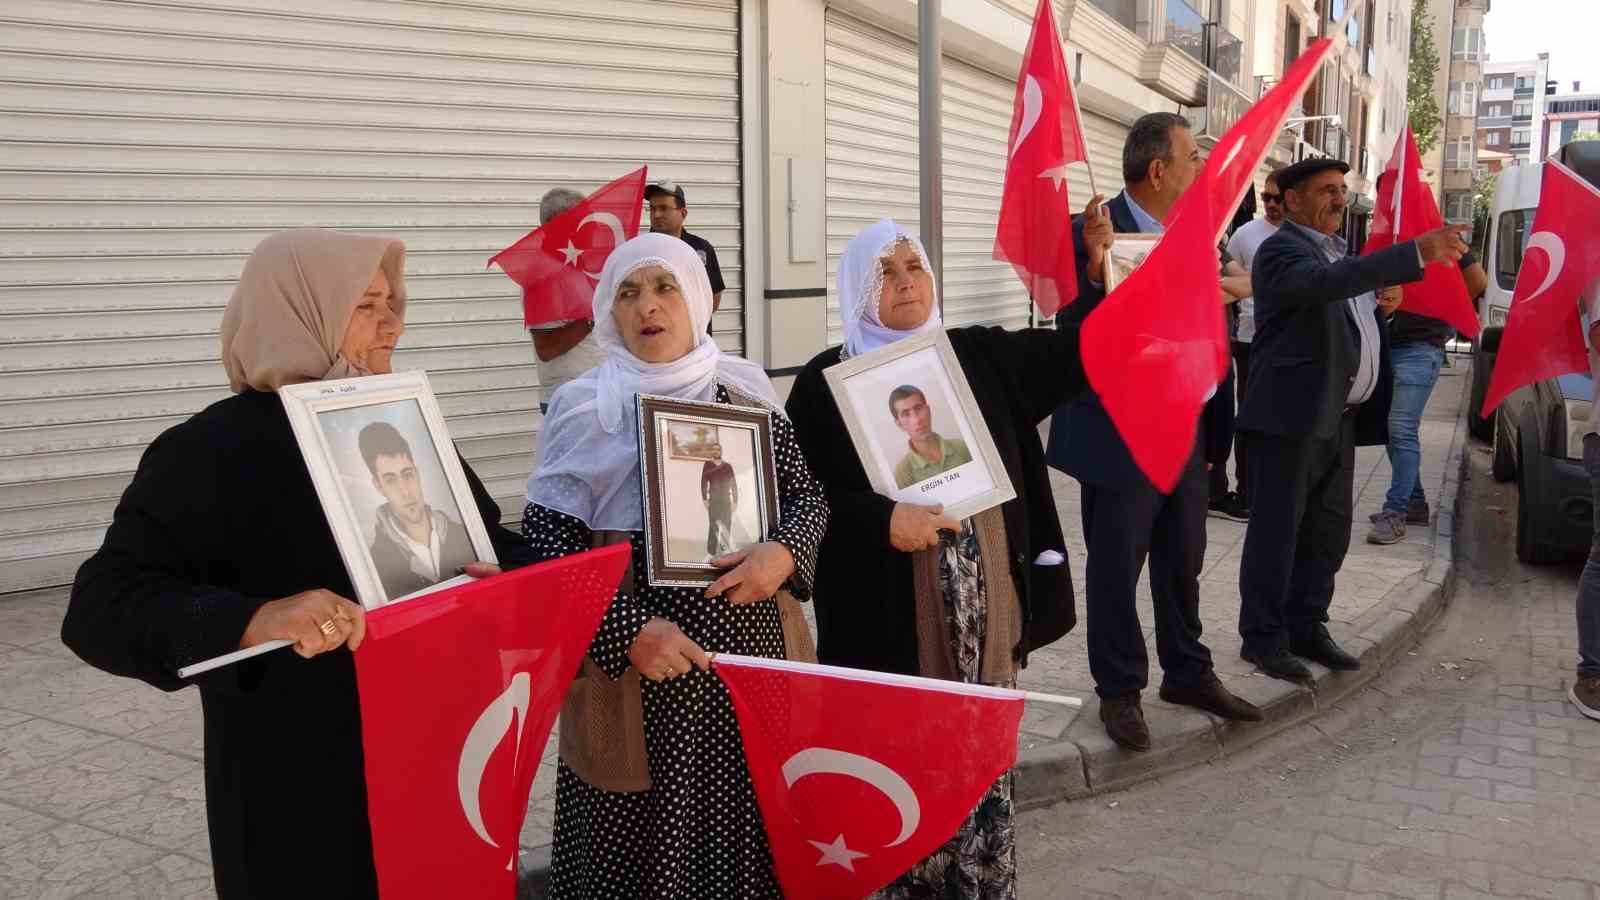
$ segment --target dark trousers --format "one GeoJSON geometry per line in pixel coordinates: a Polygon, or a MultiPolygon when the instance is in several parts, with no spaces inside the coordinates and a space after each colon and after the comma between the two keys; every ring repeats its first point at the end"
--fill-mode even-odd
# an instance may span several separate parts
{"type": "Polygon", "coordinates": [[[1148,682],[1148,654],[1136,604],[1138,581],[1148,555],[1158,658],[1167,678],[1177,684],[1192,684],[1212,670],[1211,654],[1201,641],[1198,578],[1203,567],[1206,537],[1207,480],[1198,451],[1171,496],[1162,494],[1146,482],[1129,488],[1082,484],[1081,505],[1088,560],[1086,572],[1086,606],[1088,657],[1099,696],[1114,697],[1144,690],[1148,682]]]}
{"type": "Polygon", "coordinates": [[[1219,500],[1229,492],[1229,484],[1226,466],[1234,441],[1236,408],[1235,399],[1235,377],[1231,365],[1226,375],[1204,408],[1202,419],[1203,425],[1202,435],[1206,462],[1212,466],[1209,472],[1209,496],[1211,500],[1219,500]]]}
{"type": "Polygon", "coordinates": [[[1312,634],[1327,622],[1336,577],[1349,547],[1353,516],[1354,414],[1345,414],[1336,435],[1327,439],[1291,439],[1255,432],[1242,434],[1248,448],[1251,507],[1240,571],[1241,608],[1239,626],[1245,653],[1272,655],[1287,650],[1290,638],[1312,634]]]}
{"type": "MultiPolygon", "coordinates": [[[[1234,341],[1232,346],[1235,374],[1235,387],[1238,397],[1242,399],[1249,378],[1250,343],[1234,341]]],[[[1234,444],[1235,475],[1236,491],[1248,507],[1248,481],[1246,470],[1247,446],[1241,435],[1236,434],[1234,444]]]]}

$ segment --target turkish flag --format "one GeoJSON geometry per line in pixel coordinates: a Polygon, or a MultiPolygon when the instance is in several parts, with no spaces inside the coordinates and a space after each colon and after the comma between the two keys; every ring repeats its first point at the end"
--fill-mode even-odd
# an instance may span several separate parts
{"type": "Polygon", "coordinates": [[[489,259],[488,265],[497,265],[523,289],[524,326],[531,327],[564,320],[591,318],[594,288],[605,261],[613,249],[638,234],[648,168],[641,167],[594,192],[572,208],[534,230],[489,259]]]}
{"type": "Polygon", "coordinates": [[[1014,764],[1024,694],[1019,691],[827,666],[717,654],[712,665],[730,691],[742,733],[748,766],[774,858],[777,876],[786,896],[814,900],[858,900],[889,883],[951,839],[991,786],[1014,764]]]}
{"type": "Polygon", "coordinates": [[[535,773],[564,697],[629,561],[629,547],[623,544],[521,569],[373,610],[367,614],[367,638],[355,655],[370,819],[379,889],[385,900],[449,897],[515,897],[519,838],[535,773]]]}
{"type": "Polygon", "coordinates": [[[1519,387],[1564,374],[1589,371],[1581,310],[1594,322],[1597,317],[1596,303],[1600,298],[1600,239],[1600,191],[1559,162],[1551,158],[1544,163],[1539,200],[1481,413],[1486,418],[1505,397],[1519,387]]]}
{"type": "Polygon", "coordinates": [[[1008,144],[1010,149],[992,259],[1009,261],[1043,316],[1051,316],[1077,296],[1070,207],[1066,183],[1066,165],[1089,159],[1050,1],[1039,0],[1017,85],[1008,144]]]}
{"type": "Polygon", "coordinates": [[[1110,293],[1084,321],[1079,350],[1087,377],[1136,463],[1158,489],[1170,494],[1191,458],[1200,412],[1228,370],[1230,350],[1219,297],[1217,243],[1291,111],[1312,80],[1332,42],[1322,38],[1306,49],[1273,90],[1259,100],[1213,147],[1200,174],[1167,215],[1163,235],[1144,261],[1110,293]]]}
{"type": "MultiPolygon", "coordinates": [[[[1408,124],[1399,136],[1393,153],[1384,171],[1379,175],[1376,202],[1370,232],[1361,254],[1366,256],[1397,243],[1411,240],[1444,224],[1430,189],[1423,182],[1420,155],[1408,124]]],[[[1453,263],[1441,262],[1425,267],[1423,279],[1403,286],[1402,310],[1445,321],[1466,336],[1475,338],[1481,329],[1460,268],[1453,263]]]]}

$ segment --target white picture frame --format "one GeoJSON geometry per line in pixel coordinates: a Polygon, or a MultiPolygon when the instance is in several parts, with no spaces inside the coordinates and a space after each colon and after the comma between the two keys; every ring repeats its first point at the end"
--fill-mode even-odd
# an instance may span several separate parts
{"type": "Polygon", "coordinates": [[[1105,286],[1108,294],[1113,290],[1137,268],[1151,252],[1162,237],[1160,234],[1136,233],[1116,233],[1106,257],[1105,286]]]}
{"type": "Polygon", "coordinates": [[[282,387],[278,391],[359,602],[370,610],[471,580],[457,570],[469,561],[499,562],[425,372],[420,371],[346,379],[319,381],[282,387]],[[431,536],[426,545],[411,539],[419,528],[431,536]]]}
{"type": "Polygon", "coordinates": [[[941,330],[899,341],[828,368],[824,374],[873,490],[893,500],[921,505],[941,504],[946,514],[959,520],[1016,498],[1016,492],[946,333],[941,330]],[[928,460],[917,461],[909,432],[899,424],[902,415],[915,416],[916,397],[904,395],[904,387],[916,390],[927,409],[924,431],[940,438],[947,458],[962,459],[961,449],[970,460],[928,472],[928,460]]]}

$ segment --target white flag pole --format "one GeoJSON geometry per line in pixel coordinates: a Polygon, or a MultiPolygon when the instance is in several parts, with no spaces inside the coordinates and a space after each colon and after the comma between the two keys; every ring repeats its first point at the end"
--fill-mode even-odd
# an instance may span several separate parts
{"type": "Polygon", "coordinates": [[[285,639],[277,639],[215,657],[177,670],[179,678],[187,678],[291,645],[296,641],[285,639]]]}
{"type": "Polygon", "coordinates": [[[1084,161],[1088,174],[1091,190],[1091,197],[1099,194],[1097,187],[1092,163],[1089,157],[1089,143],[1082,113],[1077,94],[1082,78],[1083,56],[1082,52],[1075,52],[1076,69],[1069,92],[1072,98],[1078,130],[1083,142],[1085,157],[1084,161]]]}
{"type": "Polygon", "coordinates": [[[837,678],[941,692],[1004,699],[1025,699],[1077,708],[1082,707],[1082,700],[1076,697],[1041,693],[993,686],[818,664],[724,653],[712,653],[710,657],[712,666],[723,664],[837,678]]]}

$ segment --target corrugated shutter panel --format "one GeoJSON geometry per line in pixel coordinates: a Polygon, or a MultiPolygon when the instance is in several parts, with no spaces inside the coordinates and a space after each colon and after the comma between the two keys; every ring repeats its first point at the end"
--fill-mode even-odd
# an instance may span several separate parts
{"type": "Polygon", "coordinates": [[[589,191],[640,161],[686,186],[691,229],[716,244],[729,287],[715,323],[723,347],[742,349],[738,1],[507,0],[496,4],[411,0],[10,0],[0,13],[0,592],[64,582],[96,545],[143,448],[155,435],[227,393],[215,337],[221,311],[249,249],[269,231],[310,225],[396,235],[408,243],[411,302],[398,368],[430,370],[453,436],[509,517],[519,514],[538,420],[535,369],[515,290],[483,261],[536,223],[540,194],[558,184],[589,191]]]}
{"type": "MultiPolygon", "coordinates": [[[[836,285],[837,263],[845,245],[863,227],[886,215],[912,228],[918,227],[917,65],[915,44],[907,39],[830,9],[825,20],[829,343],[842,342],[836,285]]],[[[1003,184],[1015,75],[1002,76],[947,56],[944,73],[944,153],[945,283],[942,287],[945,319],[949,325],[990,324],[1021,328],[1029,323],[1029,300],[1009,266],[990,259],[1003,184]]]]}

